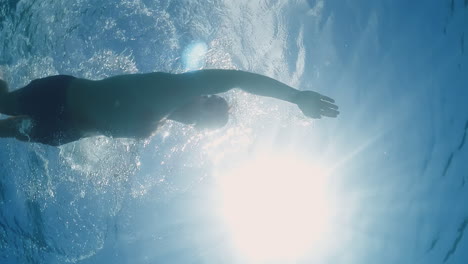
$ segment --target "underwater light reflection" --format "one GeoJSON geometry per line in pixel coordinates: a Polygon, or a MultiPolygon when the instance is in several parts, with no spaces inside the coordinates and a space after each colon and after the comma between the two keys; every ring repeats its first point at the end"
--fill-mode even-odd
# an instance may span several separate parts
{"type": "Polygon", "coordinates": [[[208,49],[207,45],[203,42],[196,42],[191,44],[186,47],[183,53],[183,57],[182,57],[184,65],[185,70],[189,71],[198,70],[204,67],[205,63],[206,55],[208,49]]]}

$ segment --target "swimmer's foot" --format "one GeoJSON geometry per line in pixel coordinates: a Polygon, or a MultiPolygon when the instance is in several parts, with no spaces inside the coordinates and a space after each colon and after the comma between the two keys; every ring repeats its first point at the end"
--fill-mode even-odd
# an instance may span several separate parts
{"type": "Polygon", "coordinates": [[[4,80],[0,79],[0,96],[2,96],[2,95],[7,93],[8,91],[8,86],[6,82],[4,80]]]}
{"type": "Polygon", "coordinates": [[[2,114],[11,115],[15,115],[16,104],[16,100],[13,100],[13,97],[12,99],[8,90],[8,85],[4,80],[0,79],[0,113],[2,114]]]}
{"type": "Polygon", "coordinates": [[[2,113],[4,112],[5,104],[6,104],[5,100],[5,96],[8,92],[8,87],[6,82],[1,79],[0,80],[0,113],[2,113]]]}

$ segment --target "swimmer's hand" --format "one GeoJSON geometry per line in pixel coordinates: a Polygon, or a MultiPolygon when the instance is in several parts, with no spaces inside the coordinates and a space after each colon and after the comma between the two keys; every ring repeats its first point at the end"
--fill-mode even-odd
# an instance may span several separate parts
{"type": "Polygon", "coordinates": [[[338,106],[334,104],[336,102],[332,98],[325,96],[313,91],[298,91],[291,102],[296,103],[303,113],[310,118],[319,119],[323,116],[330,117],[334,118],[338,116],[339,112],[338,110],[338,106]]]}

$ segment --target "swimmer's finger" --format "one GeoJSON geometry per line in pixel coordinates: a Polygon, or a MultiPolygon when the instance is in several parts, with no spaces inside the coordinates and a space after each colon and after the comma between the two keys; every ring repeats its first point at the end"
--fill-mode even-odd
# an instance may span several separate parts
{"type": "Polygon", "coordinates": [[[336,110],[338,109],[338,106],[334,104],[324,101],[321,101],[322,107],[323,108],[328,108],[336,110]]]}
{"type": "Polygon", "coordinates": [[[327,96],[321,95],[320,94],[320,99],[327,102],[334,103],[335,103],[335,100],[327,96]]]}

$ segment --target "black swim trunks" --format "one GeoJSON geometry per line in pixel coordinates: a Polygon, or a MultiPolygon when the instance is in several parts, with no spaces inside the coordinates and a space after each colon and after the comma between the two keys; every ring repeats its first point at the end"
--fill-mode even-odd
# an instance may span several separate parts
{"type": "Polygon", "coordinates": [[[58,75],[34,80],[26,86],[11,93],[16,97],[18,104],[18,111],[19,115],[28,115],[32,120],[32,126],[29,132],[27,133],[31,141],[56,146],[68,143],[80,139],[81,135],[74,127],[66,104],[67,90],[71,82],[76,77],[64,75],[58,75]]]}

